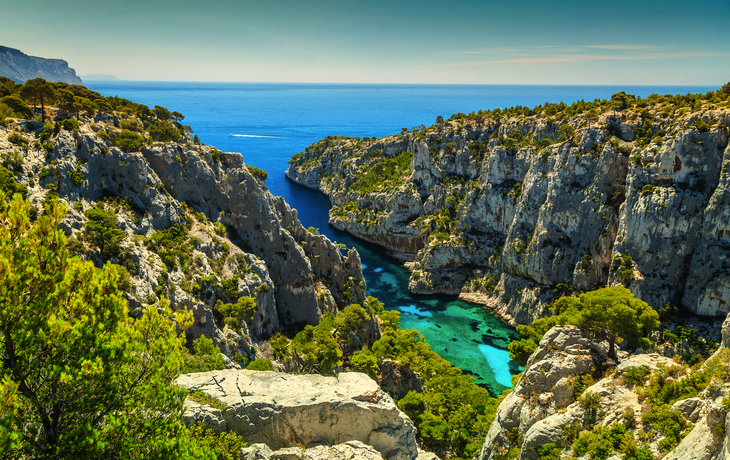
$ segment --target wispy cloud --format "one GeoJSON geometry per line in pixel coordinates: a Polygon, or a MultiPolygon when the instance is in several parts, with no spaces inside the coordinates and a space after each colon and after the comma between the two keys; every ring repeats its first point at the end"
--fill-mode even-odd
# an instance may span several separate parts
{"type": "Polygon", "coordinates": [[[589,48],[611,50],[647,50],[655,49],[659,48],[655,46],[641,45],[620,45],[616,44],[614,45],[594,45],[586,46],[589,48]]]}
{"type": "Polygon", "coordinates": [[[469,55],[496,55],[505,53],[514,54],[533,54],[537,52],[544,53],[546,49],[553,53],[558,52],[569,53],[585,50],[585,47],[569,47],[547,46],[531,46],[533,47],[515,48],[489,48],[477,50],[463,50],[441,53],[442,54],[469,55]]]}
{"type": "Polygon", "coordinates": [[[429,67],[444,67],[473,66],[489,64],[540,64],[570,62],[608,61],[631,60],[659,60],[716,57],[729,57],[730,53],[717,53],[702,51],[665,51],[662,47],[645,45],[616,44],[618,45],[584,45],[570,48],[566,47],[546,45],[510,49],[500,48],[453,52],[448,54],[454,57],[471,55],[483,57],[487,59],[436,64],[429,67]]]}

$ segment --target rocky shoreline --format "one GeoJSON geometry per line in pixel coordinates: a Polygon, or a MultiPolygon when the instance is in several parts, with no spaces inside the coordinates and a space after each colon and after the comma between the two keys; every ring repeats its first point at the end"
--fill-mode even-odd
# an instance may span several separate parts
{"type": "Polygon", "coordinates": [[[411,274],[409,287],[412,293],[462,295],[467,300],[487,306],[513,325],[528,324],[542,314],[545,306],[557,295],[573,290],[590,290],[597,286],[622,284],[658,310],[670,303],[700,315],[723,317],[730,309],[730,228],[725,217],[730,211],[730,149],[728,145],[730,109],[710,102],[674,112],[668,100],[638,107],[565,116],[559,121],[543,115],[460,117],[426,128],[379,139],[327,137],[293,158],[285,174],[290,180],[328,195],[331,202],[330,225],[394,252],[411,254],[414,260],[406,265],[411,274]]]}

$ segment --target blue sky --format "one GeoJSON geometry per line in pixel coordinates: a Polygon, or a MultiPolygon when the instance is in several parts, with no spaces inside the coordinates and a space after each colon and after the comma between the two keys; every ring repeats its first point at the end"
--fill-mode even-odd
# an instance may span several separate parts
{"type": "Polygon", "coordinates": [[[0,43],[36,56],[64,58],[79,74],[108,73],[124,79],[148,80],[296,82],[537,84],[669,84],[720,85],[730,80],[730,0],[709,0],[704,2],[620,0],[605,2],[558,0],[549,2],[507,1],[316,1],[136,0],[118,1],[1,0],[0,43]]]}

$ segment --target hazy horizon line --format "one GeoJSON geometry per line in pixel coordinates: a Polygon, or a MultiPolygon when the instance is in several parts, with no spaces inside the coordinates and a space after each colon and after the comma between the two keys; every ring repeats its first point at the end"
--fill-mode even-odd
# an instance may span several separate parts
{"type": "MultiPolygon", "coordinates": [[[[88,80],[83,83],[112,83],[127,82],[150,83],[234,83],[247,84],[316,85],[347,85],[370,86],[378,85],[389,86],[405,85],[412,86],[539,86],[562,87],[609,87],[620,86],[643,87],[715,87],[719,88],[727,82],[717,84],[711,83],[668,83],[657,84],[635,83],[612,83],[608,84],[570,83],[561,84],[551,83],[426,83],[420,82],[416,83],[402,82],[335,82],[319,81],[315,82],[307,81],[251,81],[229,80],[163,80],[129,79],[118,78],[114,80],[88,80]]],[[[80,78],[83,76],[76,75],[80,78]]]]}

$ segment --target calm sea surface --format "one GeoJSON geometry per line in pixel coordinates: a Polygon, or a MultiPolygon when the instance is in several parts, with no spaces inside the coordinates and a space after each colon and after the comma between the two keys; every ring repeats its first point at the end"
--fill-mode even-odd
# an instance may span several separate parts
{"type": "Polygon", "coordinates": [[[518,105],[533,106],[547,102],[574,102],[581,99],[609,98],[614,93],[623,91],[644,97],[653,93],[670,94],[706,92],[717,88],[705,87],[652,87],[463,85],[376,85],[138,82],[89,82],[88,87],[106,96],[117,96],[150,106],[160,105],[185,114],[184,124],[189,124],[202,141],[223,150],[243,153],[245,162],[268,171],[267,185],[273,194],[283,196],[298,213],[304,227],[315,226],[331,239],[358,249],[362,259],[368,294],[378,297],[390,309],[400,309],[402,327],[419,330],[437,353],[476,378],[477,382],[496,396],[511,385],[511,376],[521,370],[508,357],[507,344],[518,335],[489,312],[479,307],[444,296],[412,296],[408,291],[408,273],[380,249],[327,226],[329,202],[322,194],[301,187],[287,180],[283,175],[290,157],[327,135],[337,135],[379,137],[399,132],[402,128],[433,124],[438,114],[448,118],[451,114],[518,105]]]}

